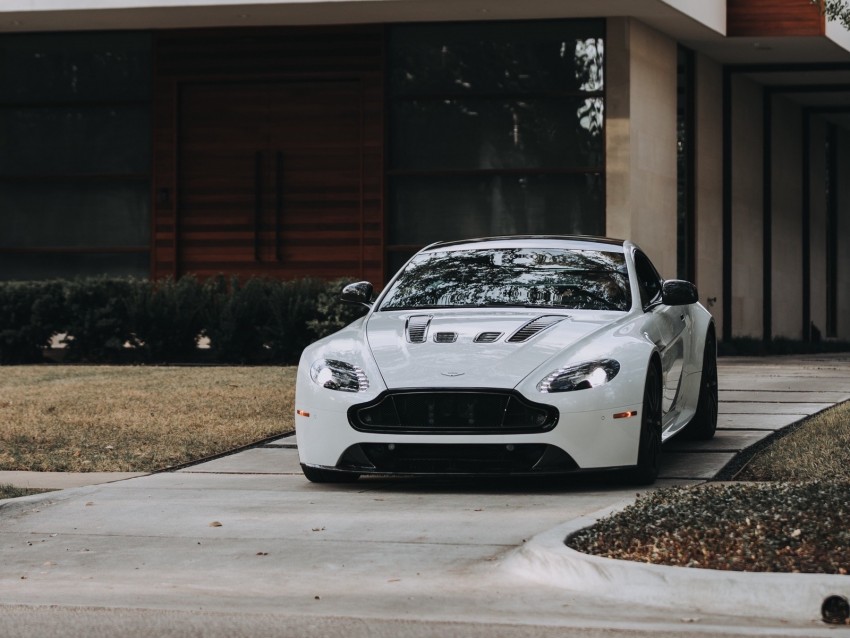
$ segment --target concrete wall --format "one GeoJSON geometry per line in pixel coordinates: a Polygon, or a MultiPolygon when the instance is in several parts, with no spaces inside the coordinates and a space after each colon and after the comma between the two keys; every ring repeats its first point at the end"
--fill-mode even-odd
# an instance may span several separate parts
{"type": "Polygon", "coordinates": [[[733,142],[732,213],[732,333],[735,338],[747,336],[761,338],[763,330],[762,261],[763,252],[762,191],[762,89],[753,82],[736,75],[732,81],[732,138],[733,142]]]}
{"type": "Polygon", "coordinates": [[[826,139],[826,124],[821,118],[813,117],[811,122],[810,177],[810,229],[811,287],[810,291],[811,321],[820,331],[822,336],[826,336],[826,272],[827,223],[826,213],[827,203],[825,187],[826,169],[825,143],[826,139]]]}
{"type": "Polygon", "coordinates": [[[606,83],[607,133],[606,232],[609,236],[632,239],[646,251],[664,277],[671,278],[676,275],[676,123],[677,49],[676,42],[635,20],[611,18],[608,22],[606,83]]]}
{"type": "Polygon", "coordinates": [[[699,55],[696,59],[695,127],[696,149],[695,158],[696,274],[696,281],[701,301],[713,314],[718,335],[722,335],[723,296],[722,291],[722,111],[722,67],[705,56],[699,55]]]}
{"type": "Polygon", "coordinates": [[[772,111],[772,226],[772,332],[774,337],[801,339],[803,335],[802,314],[802,293],[803,289],[802,266],[802,111],[800,106],[781,96],[774,96],[772,111]]]}

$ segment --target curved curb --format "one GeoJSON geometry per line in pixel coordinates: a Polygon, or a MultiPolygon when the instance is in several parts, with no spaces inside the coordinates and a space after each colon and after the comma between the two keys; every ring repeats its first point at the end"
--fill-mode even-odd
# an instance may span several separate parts
{"type": "Polygon", "coordinates": [[[657,607],[675,607],[678,613],[683,610],[706,614],[757,617],[795,621],[821,621],[821,606],[825,598],[831,595],[850,597],[850,576],[839,575],[742,572],[655,565],[588,555],[569,548],[563,543],[569,535],[594,523],[597,519],[622,508],[622,504],[582,518],[575,519],[534,537],[506,558],[501,567],[513,573],[544,584],[593,595],[657,607]]]}

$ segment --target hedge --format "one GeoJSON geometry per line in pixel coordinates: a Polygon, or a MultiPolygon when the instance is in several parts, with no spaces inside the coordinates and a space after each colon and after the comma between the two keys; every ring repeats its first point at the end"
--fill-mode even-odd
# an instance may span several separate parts
{"type": "Polygon", "coordinates": [[[42,362],[55,335],[64,335],[61,356],[66,361],[98,363],[189,363],[203,361],[225,363],[295,363],[305,346],[363,315],[365,308],[343,304],[337,300],[339,290],[350,278],[328,282],[314,279],[286,281],[257,277],[245,281],[221,276],[202,282],[189,275],[176,280],[149,280],[104,277],[38,282],[0,282],[0,364],[12,364],[42,362]],[[209,349],[198,349],[201,338],[209,339],[209,349]]]}

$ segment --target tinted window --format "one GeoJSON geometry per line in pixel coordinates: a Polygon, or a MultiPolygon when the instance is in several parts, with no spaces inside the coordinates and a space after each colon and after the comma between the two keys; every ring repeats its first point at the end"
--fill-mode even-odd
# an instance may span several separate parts
{"type": "Polygon", "coordinates": [[[393,285],[382,303],[380,310],[453,307],[536,307],[627,311],[631,304],[625,261],[622,253],[582,250],[520,248],[436,251],[419,255],[410,262],[393,285]]]}

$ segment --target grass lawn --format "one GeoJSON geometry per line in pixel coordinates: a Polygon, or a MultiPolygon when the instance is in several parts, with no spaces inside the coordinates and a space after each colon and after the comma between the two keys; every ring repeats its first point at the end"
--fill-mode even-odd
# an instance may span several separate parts
{"type": "Polygon", "coordinates": [[[295,367],[179,367],[39,365],[3,367],[0,373],[0,470],[69,471],[154,471],[202,458],[292,430],[295,367]]]}
{"type": "Polygon", "coordinates": [[[850,482],[850,401],[833,407],[815,416],[787,435],[775,441],[768,447],[756,454],[737,476],[737,480],[750,481],[796,481],[817,480],[850,482]]]}

